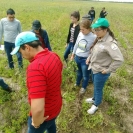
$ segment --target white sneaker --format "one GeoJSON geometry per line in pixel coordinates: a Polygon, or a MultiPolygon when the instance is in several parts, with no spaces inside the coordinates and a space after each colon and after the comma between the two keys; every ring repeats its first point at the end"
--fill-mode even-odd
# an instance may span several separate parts
{"type": "Polygon", "coordinates": [[[88,103],[94,103],[94,102],[93,98],[89,98],[85,100],[87,104],[88,103]]]}
{"type": "Polygon", "coordinates": [[[94,114],[96,111],[97,109],[98,111],[98,107],[94,105],[92,105],[90,109],[86,111],[90,114],[94,114]]]}
{"type": "Polygon", "coordinates": [[[75,84],[74,83],[74,87],[77,87],[79,85],[75,84]]]}
{"type": "Polygon", "coordinates": [[[84,94],[86,90],[83,88],[81,88],[79,92],[80,94],[84,94]]]}

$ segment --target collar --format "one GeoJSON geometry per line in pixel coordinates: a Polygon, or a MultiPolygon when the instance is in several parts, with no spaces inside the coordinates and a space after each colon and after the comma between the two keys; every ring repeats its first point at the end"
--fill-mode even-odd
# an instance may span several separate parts
{"type": "Polygon", "coordinates": [[[49,51],[46,47],[45,49],[34,56],[34,57],[30,62],[30,63],[42,56],[44,56],[50,53],[49,52],[49,51]]]}
{"type": "Polygon", "coordinates": [[[15,17],[13,21],[9,21],[8,17],[6,17],[7,21],[10,22],[14,22],[15,21],[15,17]]]}
{"type": "Polygon", "coordinates": [[[98,40],[98,42],[104,42],[108,40],[109,41],[113,41],[112,37],[109,35],[109,32],[107,32],[104,37],[98,40]]]}

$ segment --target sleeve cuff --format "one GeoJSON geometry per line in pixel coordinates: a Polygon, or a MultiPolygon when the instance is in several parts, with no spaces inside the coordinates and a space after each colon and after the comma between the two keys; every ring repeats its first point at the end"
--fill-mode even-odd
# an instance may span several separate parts
{"type": "Polygon", "coordinates": [[[111,73],[110,69],[106,69],[106,71],[105,69],[106,73],[111,73]]]}

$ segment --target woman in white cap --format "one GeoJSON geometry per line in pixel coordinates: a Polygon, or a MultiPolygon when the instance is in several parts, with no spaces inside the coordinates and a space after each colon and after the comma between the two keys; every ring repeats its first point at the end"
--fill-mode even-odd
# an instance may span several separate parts
{"type": "Polygon", "coordinates": [[[93,103],[93,104],[89,110],[87,112],[90,114],[94,114],[100,104],[101,104],[103,95],[103,90],[105,83],[109,77],[111,73],[112,72],[116,71],[116,69],[120,67],[124,60],[121,52],[117,45],[117,42],[112,31],[111,31],[109,27],[109,23],[107,19],[103,18],[99,18],[92,26],[97,36],[97,38],[91,48],[91,53],[89,57],[87,58],[86,63],[87,64],[89,64],[89,68],[87,69],[92,69],[93,74],[94,92],[93,97],[91,98],[86,99],[86,102],[89,103],[93,103]]]}

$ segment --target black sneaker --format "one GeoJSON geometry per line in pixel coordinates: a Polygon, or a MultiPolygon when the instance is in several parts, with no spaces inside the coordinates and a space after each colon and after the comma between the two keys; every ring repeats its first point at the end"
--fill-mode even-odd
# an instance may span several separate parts
{"type": "Polygon", "coordinates": [[[93,81],[91,77],[89,80],[89,83],[93,83],[93,81]]]}
{"type": "Polygon", "coordinates": [[[11,89],[13,88],[9,87],[5,90],[8,91],[10,93],[14,91],[11,89]]]}

